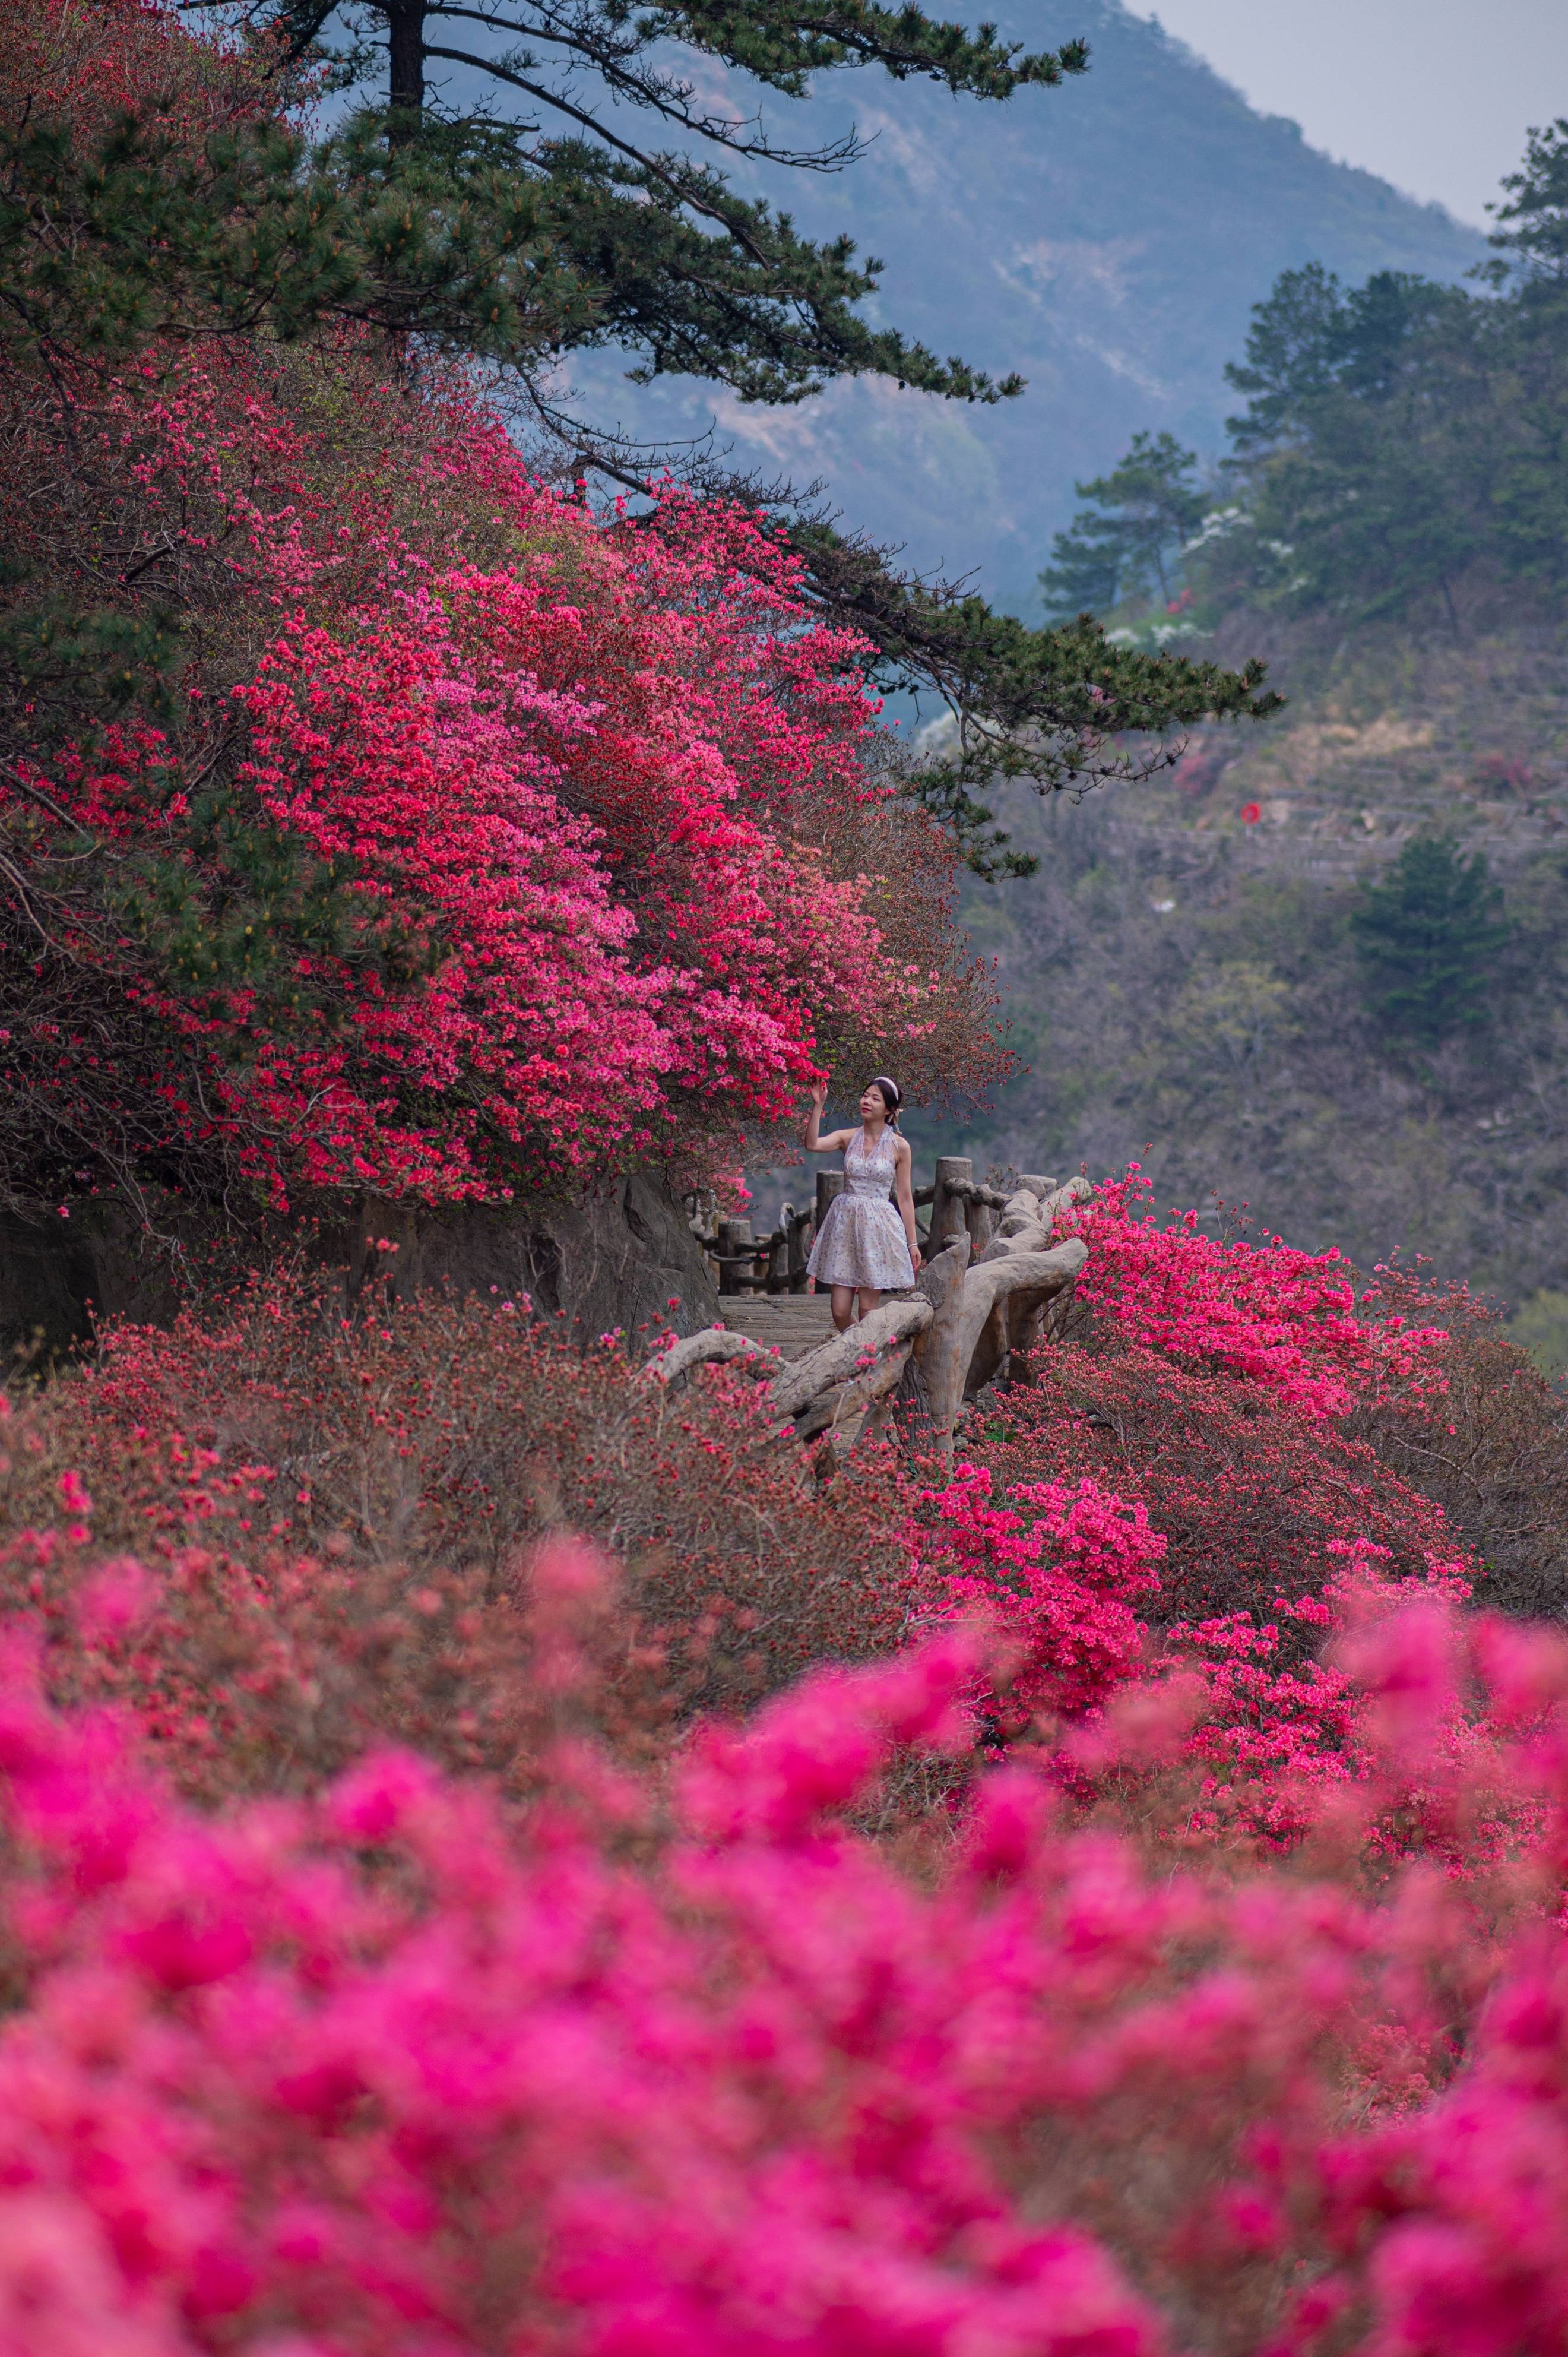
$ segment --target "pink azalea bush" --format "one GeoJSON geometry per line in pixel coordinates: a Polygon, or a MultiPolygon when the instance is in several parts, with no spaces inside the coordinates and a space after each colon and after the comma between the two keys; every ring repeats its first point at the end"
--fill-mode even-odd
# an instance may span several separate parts
{"type": "Polygon", "coordinates": [[[1091,1243],[1090,1261],[1078,1289],[1082,1304],[1128,1341],[1206,1370],[1240,1374],[1311,1415],[1335,1416],[1380,1393],[1406,1389],[1444,1335],[1436,1329],[1410,1327],[1397,1312],[1377,1318],[1359,1315],[1351,1274],[1336,1247],[1314,1255],[1274,1240],[1224,1242],[1200,1233],[1196,1211],[1172,1215],[1164,1224],[1150,1208],[1151,1184],[1133,1164],[1124,1178],[1101,1185],[1091,1203],[1069,1214],[1063,1224],[1091,1243]]]}
{"type": "MultiPolygon", "coordinates": [[[[1301,1841],[1341,1787],[1363,1783],[1371,1771],[1355,1679],[1334,1653],[1364,1620],[1420,1601],[1458,1605],[1471,1593],[1461,1562],[1429,1560],[1419,1578],[1399,1578],[1386,1547],[1328,1539],[1319,1590],[1296,1597],[1273,1596],[1270,1609],[1186,1622],[1163,1609],[1167,1542],[1150,1523],[1148,1507],[1101,1489],[1093,1480],[1010,1483],[996,1503],[991,1467],[958,1464],[948,1485],[919,1494],[910,1531],[918,1613],[941,1620],[980,1611],[998,1637],[1000,1676],[984,1696],[990,1738],[1074,1786],[1099,1768],[1106,1708],[1137,1691],[1166,1728],[1181,1727],[1180,1755],[1197,1779],[1184,1834],[1288,1851],[1301,1841]]],[[[1469,1859],[1455,1849],[1452,1862],[1467,1871],[1469,1859]]]]}
{"type": "MultiPolygon", "coordinates": [[[[121,1331],[101,1362],[8,1418],[0,1603],[0,1943],[11,2007],[0,2025],[0,2319],[19,2357],[91,2350],[334,2357],[693,2351],[1263,2357],[1547,2357],[1563,2327],[1568,1646],[1466,1609],[1462,1563],[1430,1523],[1278,1383],[1180,1366],[1148,1429],[1252,1430],[1314,1504],[1275,1612],[1173,1615],[1165,1589],[1222,1526],[1196,1522],[1197,1491],[1240,1519],[1254,1493],[1165,1465],[1137,1423],[1147,1345],[1072,1342],[948,1487],[921,1493],[874,1463],[838,1491],[728,1369],[654,1399],[612,1355],[567,1351],[516,1310],[411,1307],[327,1331],[306,1300],[263,1287],[212,1330],[121,1331]],[[882,1652],[820,1666],[744,1717],[711,1715],[736,1644],[779,1645],[882,1652]],[[539,1480],[573,1516],[597,1513],[618,1563],[542,1536],[539,1480]],[[1122,1483],[1093,1452],[1121,1418],[1122,1483]]],[[[1357,1382],[1383,1383],[1377,1338],[1357,1382]]]]}
{"type": "MultiPolygon", "coordinates": [[[[517,1180],[653,1162],[697,1168],[732,1153],[738,1122],[779,1119],[826,1057],[894,1053],[905,1033],[932,1034],[931,994],[957,1019],[956,1054],[981,1047],[947,949],[916,966],[883,933],[860,880],[832,877],[812,841],[818,809],[840,795],[876,814],[893,797],[864,772],[875,707],[843,677],[858,649],[810,619],[789,560],[747,515],[665,497],[653,526],[620,540],[531,481],[491,423],[448,399],[426,421],[446,437],[435,478],[480,494],[521,549],[510,566],[484,572],[414,551],[329,511],[304,531],[298,478],[309,443],[276,418],[262,442],[271,479],[263,504],[253,482],[257,420],[271,390],[243,363],[178,355],[141,391],[133,411],[145,495],[182,505],[199,493],[246,548],[231,590],[280,614],[237,687],[197,703],[180,737],[144,724],[17,773],[3,807],[45,806],[35,851],[46,859],[86,830],[131,871],[118,886],[128,929],[109,943],[81,911],[73,945],[168,1046],[149,1089],[174,1125],[232,1139],[242,1168],[280,1202],[290,1185],[444,1199],[508,1195],[517,1180]],[[245,898],[264,856],[285,879],[242,930],[218,914],[223,895],[245,898]],[[220,836],[208,786],[215,763],[229,773],[220,836]]],[[[66,1102],[102,1065],[59,1025],[35,1082],[66,1102]]],[[[903,852],[946,868],[933,828],[900,804],[903,852]]],[[[15,1086],[38,1063],[38,1043],[15,1036],[15,1086]]]]}
{"type": "MultiPolygon", "coordinates": [[[[1290,1878],[1153,1866],[1131,1830],[1078,1820],[1030,1773],[983,1776],[954,1839],[905,1864],[846,1822],[900,1750],[965,1746],[963,1699],[987,1641],[961,1631],[873,1671],[820,1673],[743,1729],[698,1734],[665,1800],[594,1749],[573,1721],[590,1675],[573,1633],[600,1566],[559,1549],[533,1570],[556,1721],[539,1796],[517,1819],[405,1752],[369,1756],[315,1801],[258,1801],[211,1820],[170,1800],[112,1721],[50,1717],[13,1641],[0,1718],[7,1846],[2,1917],[12,2004],[0,2035],[0,2319],[17,2357],[247,2350],[343,2357],[534,2351],[1148,2352],[1191,2350],[1547,2357],[1568,2319],[1563,2161],[1568,2157],[1568,1958],[1553,1918],[1568,1784],[1563,1647],[1427,1609],[1369,1631],[1358,1663],[1370,1767],[1315,1866],[1290,1878]],[[1463,1687],[1490,1729],[1489,1765],[1539,1797],[1542,1833],[1478,1888],[1414,1860],[1369,1888],[1340,1858],[1412,1749],[1461,1817],[1478,1770],[1444,1760],[1441,1733],[1463,1687]]],[[[1132,1723],[1109,1737],[1145,1775],[1162,1743],[1132,1723]]]]}
{"type": "MultiPolygon", "coordinates": [[[[40,1194],[68,1193],[114,1138],[116,1179],[217,1197],[237,1178],[274,1208],[369,1189],[424,1200],[495,1200],[647,1165],[696,1183],[731,1172],[747,1130],[779,1121],[822,1068],[897,1065],[920,1091],[1004,1071],[987,978],[951,925],[952,846],[894,781],[860,641],[813,613],[795,559],[757,512],[658,488],[642,516],[600,515],[533,479],[500,422],[456,371],[397,366],[371,335],[344,330],[292,349],[242,336],[167,343],[102,369],[11,340],[0,359],[0,520],[17,575],[0,599],[26,607],[38,580],[91,575],[103,544],[119,549],[121,618],[164,633],[164,674],[136,653],[142,709],[71,716],[51,688],[19,710],[0,806],[24,888],[50,921],[0,943],[0,1097],[16,1168],[40,1194]]],[[[191,38],[170,10],[119,0],[62,12],[27,2],[0,64],[0,114],[102,133],[123,104],[152,105],[169,137],[196,140],[216,113],[273,104],[264,77],[191,38]]]]}
{"type": "Polygon", "coordinates": [[[1095,1723],[1119,1695],[1181,1697],[1182,1755],[1197,1779],[1185,1835],[1290,1850],[1339,1788],[1366,1779],[1354,1682],[1333,1658],[1333,1646],[1367,1611],[1430,1598],[1458,1605],[1470,1596],[1477,1568],[1441,1512],[1339,1428],[1351,1404],[1393,1404],[1411,1428],[1443,1407],[1436,1353],[1448,1338],[1371,1294],[1359,1302],[1337,1255],[1291,1254],[1276,1243],[1215,1246],[1185,1220],[1163,1230],[1143,1214],[1141,1189],[1114,1183],[1075,1218],[1091,1246],[1066,1330],[1030,1369],[1030,1383],[996,1400],[969,1429],[975,1460],[915,1500],[909,1526],[919,1610],[942,1616],[983,1606],[1008,1643],[1006,1679],[986,1705],[993,1738],[1073,1780],[1092,1767],[1095,1723]]]}
{"type": "Polygon", "coordinates": [[[993,1473],[985,1467],[959,1464],[950,1483],[921,1499],[931,1523],[921,1551],[928,1576],[941,1565],[946,1599],[959,1612],[979,1606],[1020,1651],[1009,1681],[1014,1700],[1027,1710],[1056,1709],[1074,1717],[1101,1705],[1142,1670],[1148,1631],[1134,1616],[1134,1602],[1158,1593],[1165,1544],[1142,1504],[1127,1505],[1084,1477],[1074,1486],[1059,1481],[1011,1484],[1003,1502],[993,1502],[993,1473]]]}

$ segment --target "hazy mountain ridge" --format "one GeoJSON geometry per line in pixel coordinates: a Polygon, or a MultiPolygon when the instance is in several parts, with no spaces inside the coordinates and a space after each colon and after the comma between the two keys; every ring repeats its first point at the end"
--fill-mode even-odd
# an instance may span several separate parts
{"type": "Polygon", "coordinates": [[[1294,124],[1259,114],[1193,52],[1112,0],[1017,1],[996,12],[1004,33],[1038,48],[1082,32],[1091,43],[1091,71],[1055,91],[1027,91],[1003,107],[955,100],[923,83],[894,90],[874,76],[842,77],[788,125],[795,145],[858,125],[872,149],[843,175],[754,178],[814,236],[843,229],[886,264],[877,311],[939,350],[1029,378],[1026,394],[995,409],[961,406],[863,381],[790,409],[750,410],[705,386],[671,380],[644,391],[625,383],[612,357],[575,364],[571,375],[598,415],[613,414],[639,436],[697,434],[712,420],[739,465],[804,479],[821,474],[850,522],[904,545],[917,563],[978,572],[982,587],[1026,609],[1052,534],[1069,515],[1073,481],[1112,464],[1138,427],[1166,427],[1204,451],[1217,451],[1230,407],[1222,366],[1241,349],[1250,311],[1282,270],[1316,258],[1353,282],[1388,266],[1455,279],[1486,251],[1480,234],[1307,146],[1294,124]]]}

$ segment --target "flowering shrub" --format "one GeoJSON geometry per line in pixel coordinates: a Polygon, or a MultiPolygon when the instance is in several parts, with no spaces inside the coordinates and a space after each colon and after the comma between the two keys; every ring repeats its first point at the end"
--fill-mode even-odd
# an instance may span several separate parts
{"type": "Polygon", "coordinates": [[[404,1752],[368,1757],[316,1801],[268,1802],[204,1821],[166,1798],[104,1722],[52,1719],[13,1651],[0,1720],[9,1840],[2,1898],[12,2004],[0,2032],[0,2314],[18,2354],[289,2348],[352,2352],[659,2350],[1155,2352],[1550,2352],[1564,2319],[1563,1935],[1540,1915],[1564,1795],[1562,1649],[1513,1636],[1496,1657],[1451,1623],[1392,1625],[1363,1665],[1374,1773],[1391,1738],[1419,1746],[1455,1677],[1473,1680],[1552,1825],[1546,1844],[1479,1892],[1404,1867],[1371,1896],[1329,1868],[1290,1881],[1146,1867],[1136,1841],[1103,1824],[1080,1829],[1017,1770],[983,1779],[961,1840],[908,1871],[843,1823],[899,1746],[962,1745],[961,1697],[980,1657],[961,1634],[872,1671],[822,1673],[739,1732],[698,1740],[665,1811],[647,1786],[607,1765],[570,1723],[588,1674],[572,1634],[596,1566],[557,1552],[535,1574],[560,1719],[542,1791],[519,1821],[404,1752]]]}
{"type": "Polygon", "coordinates": [[[1196,1211],[1173,1216],[1164,1227],[1148,1207],[1151,1185],[1133,1164],[1124,1179],[1105,1182],[1090,1204],[1071,1213],[1065,1224],[1090,1241],[1090,1261],[1078,1286],[1079,1299],[1101,1320],[1128,1340],[1201,1368],[1241,1375],[1309,1414],[1336,1416],[1369,1395],[1408,1388],[1444,1336],[1435,1329],[1410,1326],[1401,1313],[1359,1316],[1349,1272],[1336,1248],[1316,1255],[1273,1243],[1221,1242],[1198,1232],[1196,1211]]]}
{"type": "Polygon", "coordinates": [[[10,1809],[0,1862],[0,2314],[20,2357],[82,2350],[361,2352],[689,2349],[1219,2352],[1243,2357],[1443,2357],[1467,2344],[1547,2357],[1568,2295],[1554,2191],[1568,2089],[1559,2067],[1568,1647],[1459,1609],[1464,1571],[1437,1515],[1317,1410],[1238,1373],[1199,1372],[1107,1332],[1045,1353],[1040,1387],[993,1411],[950,1488],[913,1497],[883,1459],[833,1473],[777,1434],[757,1390],[723,1368],[671,1399],[610,1351],[569,1351],[520,1305],[407,1304],[345,1324],[297,1286],[257,1285],[221,1319],[110,1333],[100,1360],[10,1414],[0,1432],[0,1760],[10,1809]],[[1253,1566],[1230,1610],[1192,1611],[1233,1544],[1253,1566]],[[618,1561],[549,1539],[559,1524],[591,1524],[618,1561]],[[771,1694],[747,1723],[691,1718],[771,1694]],[[1269,1466],[1294,1517],[1269,1520],[1269,1466]],[[940,1631],[895,1653],[908,1619],[940,1631]]]}
{"type": "MultiPolygon", "coordinates": [[[[1200,1372],[1152,1348],[1122,1342],[1063,1340],[1036,1357],[1032,1387],[1014,1389],[986,1413],[983,1436],[969,1442],[1004,1488],[1047,1478],[1085,1480],[1144,1509],[1165,1543],[1155,1620],[1207,1621],[1246,1611],[1273,1616],[1276,1598],[1314,1598],[1340,1566],[1346,1549],[1381,1549],[1391,1577],[1425,1580],[1439,1565],[1473,1577],[1461,1543],[1440,1509],[1388,1469],[1368,1441],[1348,1438],[1337,1423],[1288,1403],[1276,1384],[1225,1372],[1200,1372]]],[[[1296,1652],[1316,1643],[1309,1623],[1302,1622],[1296,1652]]]]}
{"type": "MultiPolygon", "coordinates": [[[[1372,1596],[1468,1597],[1475,1567],[1439,1509],[1387,1469],[1373,1451],[1274,1379],[1195,1369],[1124,1336],[1144,1308],[1144,1270],[1134,1262],[1122,1269],[1117,1310],[1085,1340],[1060,1339],[1033,1362],[1031,1387],[1009,1391],[966,1436],[976,1460],[918,1502],[912,1536],[925,1609],[989,1603],[1015,1649],[1005,1692],[993,1700],[992,1721],[1014,1744],[1038,1747],[1073,1771],[1086,1755],[1063,1731],[1133,1684],[1153,1694],[1168,1682],[1187,1696],[1184,1755],[1202,1775],[1187,1831],[1287,1846],[1298,1841],[1337,1787],[1367,1775],[1349,1680],[1324,1652],[1372,1596]]],[[[1402,1429],[1420,1422],[1434,1342],[1415,1334],[1405,1350],[1402,1429]]],[[[1275,1256],[1259,1273],[1228,1254],[1234,1338],[1275,1256]]],[[[1156,1260],[1151,1289],[1157,1302],[1169,1298],[1167,1269],[1156,1260]]],[[[1373,1351],[1371,1385],[1380,1385],[1387,1361],[1373,1351]]]]}
{"type": "Polygon", "coordinates": [[[861,1459],[829,1481],[775,1434],[763,1397],[742,1374],[714,1370],[676,1397],[636,1385],[613,1349],[576,1354],[518,1304],[457,1308],[423,1300],[349,1321],[328,1315],[306,1286],[257,1285],[219,1322],[186,1318],[172,1333],[111,1328],[95,1367],[57,1387],[35,1422],[39,1458],[15,1448],[6,1519],[15,1532],[59,1517],[55,1483],[66,1470],[99,1502],[54,1536],[47,1566],[22,1535],[0,1582],[18,1603],[41,1582],[50,1619],[49,1691],[62,1700],[133,1693],[191,1790],[249,1789],[280,1749],[306,1781],[335,1771],[375,1734],[415,1741],[452,1766],[532,1775],[518,1552],[558,1518],[602,1537],[628,1566],[625,1674],[611,1680],[620,1735],[638,1753],[695,1707],[746,1703],[817,1660],[886,1651],[910,1622],[983,1603],[1009,1638],[1009,1672],[992,1715],[1010,1741],[1058,1738],[1128,1685],[1199,1677],[1187,1754],[1204,1772],[1194,1825],[1282,1843],[1300,1836],[1323,1791],[1362,1773],[1343,1676],[1320,1658],[1357,1577],[1462,1597],[1470,1571],[1437,1512],[1324,1417],[1240,1375],[1198,1374],[1139,1346],[1058,1342],[1040,1361],[1037,1387],[1006,1395],[949,1488],[912,1496],[886,1461],[861,1459]],[[141,1554],[157,1533],[160,1591],[125,1641],[82,1642],[76,1592],[118,1550],[141,1554]]]}
{"type": "MultiPolygon", "coordinates": [[[[50,1197],[95,1176],[214,1196],[239,1176],[274,1205],[367,1189],[426,1200],[487,1199],[650,1163],[704,1181],[732,1168],[746,1128],[778,1120],[822,1065],[897,1062],[918,1088],[1001,1071],[986,979],[951,927],[952,853],[936,824],[897,792],[854,638],[813,616],[794,559],[753,512],[662,490],[642,519],[602,518],[533,480],[498,419],[457,378],[424,365],[413,386],[369,334],[344,331],[296,347],[240,337],[151,348],[117,369],[0,353],[0,523],[15,558],[0,619],[21,683],[8,703],[0,820],[27,906],[0,933],[0,1132],[16,1192],[50,1197]],[[113,610],[65,619],[38,607],[38,582],[93,577],[101,547],[116,550],[113,610]],[[87,650],[104,634],[121,651],[108,705],[87,650]]],[[[205,124],[219,65],[156,12],[73,10],[66,72],[55,10],[36,10],[0,63],[0,111],[100,110],[123,77],[205,124]]]]}
{"type": "Polygon", "coordinates": [[[946,1600],[959,1609],[982,1607],[1017,1650],[1010,1678],[1011,1699],[1027,1712],[1047,1707],[1075,1716],[1101,1704],[1140,1670],[1146,1632],[1134,1618],[1129,1600],[1158,1591],[1165,1543],[1141,1504],[1127,1506],[1084,1478],[1074,1487],[1060,1481],[1011,1484],[1003,1503],[993,1503],[993,1475],[989,1469],[960,1464],[947,1488],[922,1496],[932,1526],[920,1551],[927,1576],[940,1574],[946,1600]]]}
{"type": "MultiPolygon", "coordinates": [[[[1181,1737],[1181,1755],[1200,1777],[1184,1833],[1289,1848],[1320,1820],[1326,1800],[1370,1773],[1353,1677],[1323,1649],[1361,1621],[1414,1596],[1458,1604],[1471,1593],[1460,1565],[1429,1558],[1418,1578],[1399,1579],[1390,1548],[1329,1538],[1315,1587],[1294,1598],[1274,1593],[1270,1608],[1189,1622],[1171,1618],[1165,1587],[1166,1544],[1143,1501],[1130,1503],[1090,1480],[1009,1483],[1002,1504],[993,1503],[993,1469],[959,1465],[948,1488],[920,1494],[912,1532],[920,1610],[940,1619],[981,1609],[1003,1642],[998,1679],[986,1695],[986,1719],[993,1737],[1075,1786],[1101,1769],[1099,1728],[1107,1706],[1134,1687],[1181,1737]]],[[[1399,1831],[1384,1825],[1378,1839],[1398,1846],[1399,1831]]],[[[1399,1804],[1407,1815],[1417,1796],[1407,1791],[1399,1804]]]]}
{"type": "Polygon", "coordinates": [[[521,1307],[414,1301],[371,1323],[330,1317],[304,1284],[256,1284],[221,1320],[108,1331],[100,1360],[0,1424],[0,1611],[38,1623],[48,1692],[58,1700],[131,1706],[186,1788],[202,1794],[320,1781],[376,1739],[414,1743],[447,1766],[529,1780],[534,1706],[525,1551],[561,1523],[598,1538],[623,1566],[624,1602],[607,1642],[606,1706],[636,1757],[697,1706],[744,1706],[823,1657],[859,1660],[897,1644],[909,1607],[902,1491],[891,1466],[859,1463],[839,1474],[782,1444],[755,1385],[724,1369],[709,1371],[678,1397],[637,1383],[617,1349],[581,1350],[521,1307]]]}
{"type": "MultiPolygon", "coordinates": [[[[1373,1764],[1365,1744],[1356,1682],[1346,1667],[1346,1632],[1417,1598],[1456,1604],[1470,1595],[1469,1583],[1451,1566],[1434,1566],[1421,1583],[1391,1581],[1388,1550],[1330,1541],[1330,1555],[1340,1556],[1320,1595],[1274,1599],[1273,1619],[1240,1613],[1194,1624],[1176,1623],[1165,1632],[1166,1661],[1179,1677],[1196,1672],[1199,1684],[1183,1755],[1204,1770],[1188,1831],[1229,1837],[1250,1835],[1271,1847],[1289,1849],[1317,1824],[1343,1786],[1366,1781],[1373,1764]],[[1327,1648],[1328,1659],[1304,1650],[1300,1641],[1305,1631],[1327,1648]]],[[[1447,1841],[1441,1811],[1431,1813],[1419,1771],[1400,1788],[1371,1835],[1377,1846],[1404,1855],[1418,1822],[1424,1848],[1444,1851],[1451,1869],[1468,1873],[1491,1846],[1473,1822],[1460,1842],[1447,1841]]],[[[1444,1740],[1462,1747],[1469,1738],[1465,1721],[1453,1710],[1444,1723],[1444,1740]]],[[[1492,1813],[1507,1821],[1509,1806],[1498,1801],[1492,1813]]]]}

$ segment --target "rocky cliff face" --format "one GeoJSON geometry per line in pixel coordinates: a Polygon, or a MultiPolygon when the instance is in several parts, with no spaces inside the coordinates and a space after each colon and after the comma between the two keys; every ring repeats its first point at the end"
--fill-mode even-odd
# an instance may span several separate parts
{"type": "Polygon", "coordinates": [[[655,1331],[671,1328],[682,1336],[714,1321],[718,1301],[682,1202],[666,1187],[636,1177],[600,1189],[575,1203],[508,1211],[480,1206],[435,1211],[371,1205],[356,1225],[348,1264],[351,1289],[384,1270],[398,1295],[432,1287],[487,1298],[530,1298],[536,1312],[558,1318],[585,1340],[619,1331],[635,1350],[655,1331]],[[377,1251],[381,1242],[398,1245],[395,1254],[377,1251]]]}
{"type": "MultiPolygon", "coordinates": [[[[531,1299],[535,1309],[585,1339],[620,1329],[634,1349],[657,1329],[689,1333],[717,1315],[717,1300],[680,1200],[653,1180],[630,1178],[572,1203],[514,1210],[477,1206],[435,1211],[368,1202],[344,1228],[311,1240],[328,1276],[351,1301],[372,1278],[386,1282],[399,1297],[423,1287],[446,1287],[458,1295],[531,1299]]],[[[167,1323],[186,1289],[231,1282],[245,1256],[213,1223],[193,1214],[168,1224],[157,1243],[120,1205],[91,1202],[70,1205],[57,1224],[0,1218],[0,1346],[57,1354],[78,1348],[91,1334],[95,1315],[167,1323]]]]}

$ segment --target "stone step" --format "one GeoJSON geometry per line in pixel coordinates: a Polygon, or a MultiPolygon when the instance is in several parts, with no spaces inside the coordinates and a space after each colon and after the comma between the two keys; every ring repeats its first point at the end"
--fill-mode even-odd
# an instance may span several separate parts
{"type": "Polygon", "coordinates": [[[725,1297],[721,1305],[721,1320],[727,1329],[742,1333],[766,1349],[777,1347],[786,1360],[797,1359],[832,1337],[832,1331],[830,1297],[824,1295],[725,1297]]]}

